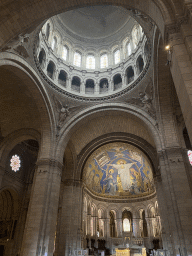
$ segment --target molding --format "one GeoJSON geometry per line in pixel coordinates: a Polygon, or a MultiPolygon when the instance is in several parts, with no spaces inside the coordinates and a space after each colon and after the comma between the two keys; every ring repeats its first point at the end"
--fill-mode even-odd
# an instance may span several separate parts
{"type": "Polygon", "coordinates": [[[63,164],[62,164],[58,161],[54,159],[39,159],[41,160],[37,160],[36,166],[41,167],[45,166],[49,166],[55,168],[55,167],[62,171],[63,167],[63,164]]]}
{"type": "Polygon", "coordinates": [[[92,198],[98,201],[106,202],[111,203],[132,203],[146,201],[152,199],[156,196],[156,191],[152,194],[144,196],[143,197],[139,196],[135,198],[130,198],[126,197],[122,198],[118,198],[114,199],[115,198],[109,198],[98,196],[94,194],[89,190],[85,187],[83,187],[84,193],[86,193],[92,198]]]}

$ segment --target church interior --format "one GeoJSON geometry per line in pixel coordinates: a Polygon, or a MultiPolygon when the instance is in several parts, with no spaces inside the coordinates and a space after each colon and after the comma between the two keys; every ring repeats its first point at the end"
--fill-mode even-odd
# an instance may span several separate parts
{"type": "Polygon", "coordinates": [[[0,2],[0,204],[0,256],[134,256],[192,256],[192,58],[192,0],[69,0],[58,0],[16,1],[5,0],[0,2]]]}

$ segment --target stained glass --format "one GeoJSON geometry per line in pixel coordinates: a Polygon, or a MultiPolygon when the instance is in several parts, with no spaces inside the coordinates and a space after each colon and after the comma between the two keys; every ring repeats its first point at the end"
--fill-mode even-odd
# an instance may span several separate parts
{"type": "Polygon", "coordinates": [[[127,51],[129,57],[131,54],[131,44],[129,42],[127,46],[127,51]]]}
{"type": "Polygon", "coordinates": [[[10,161],[11,162],[10,165],[12,169],[12,170],[16,172],[17,170],[18,172],[21,166],[20,164],[21,162],[19,156],[15,155],[13,155],[10,161]]]}
{"type": "Polygon", "coordinates": [[[188,158],[191,165],[192,165],[192,151],[190,150],[188,150],[188,158]]]}
{"type": "Polygon", "coordinates": [[[87,58],[86,63],[86,68],[89,69],[95,69],[95,57],[93,55],[89,55],[87,58]]]}
{"type": "Polygon", "coordinates": [[[130,222],[126,217],[123,221],[123,228],[124,232],[129,232],[130,230],[130,222]]]}
{"type": "Polygon", "coordinates": [[[116,64],[120,62],[120,51],[118,50],[116,50],[114,54],[115,65],[116,64]]]}
{"type": "Polygon", "coordinates": [[[54,36],[52,43],[52,50],[54,51],[56,48],[57,44],[57,40],[54,36]]]}
{"type": "Polygon", "coordinates": [[[63,46],[62,57],[64,60],[67,60],[68,50],[65,46],[63,46]]]}
{"type": "Polygon", "coordinates": [[[105,68],[108,67],[108,59],[107,54],[103,54],[100,59],[100,66],[101,68],[105,68]]]}
{"type": "Polygon", "coordinates": [[[77,52],[75,52],[74,57],[74,65],[80,67],[81,65],[81,54],[77,52]]]}

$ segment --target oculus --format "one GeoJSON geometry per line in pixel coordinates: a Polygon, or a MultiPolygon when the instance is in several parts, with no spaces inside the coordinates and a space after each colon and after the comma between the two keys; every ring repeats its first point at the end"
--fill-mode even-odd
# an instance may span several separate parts
{"type": "Polygon", "coordinates": [[[154,193],[155,191],[153,179],[152,168],[149,160],[145,154],[140,150],[134,146],[127,143],[115,142],[117,143],[110,143],[103,146],[98,149],[90,155],[84,167],[83,174],[83,180],[86,187],[93,193],[99,196],[119,198],[126,197],[135,197],[148,195],[154,193]]]}

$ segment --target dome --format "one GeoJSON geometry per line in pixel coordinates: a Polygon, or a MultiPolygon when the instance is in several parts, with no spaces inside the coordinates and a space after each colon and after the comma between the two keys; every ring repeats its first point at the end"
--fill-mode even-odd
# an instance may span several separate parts
{"type": "Polygon", "coordinates": [[[69,30],[73,36],[77,35],[81,38],[92,39],[97,39],[106,38],[115,34],[126,26],[131,18],[129,15],[127,10],[121,7],[113,6],[90,6],[92,7],[87,7],[73,10],[68,12],[57,15],[55,18],[64,28],[69,30]]]}
{"type": "Polygon", "coordinates": [[[43,78],[54,88],[63,93],[81,100],[88,100],[91,98],[95,100],[100,98],[107,99],[113,96],[120,96],[122,91],[126,92],[132,89],[139,83],[141,74],[143,77],[149,68],[150,58],[150,46],[147,38],[144,33],[142,28],[138,22],[132,17],[127,9],[121,7],[108,5],[110,6],[94,6],[76,9],[54,16],[45,23],[39,35],[39,40],[37,46],[37,53],[35,60],[40,73],[44,72],[43,78]]]}
{"type": "Polygon", "coordinates": [[[116,142],[114,143],[110,143],[100,147],[91,154],[87,160],[83,172],[83,180],[85,185],[90,192],[98,196],[104,197],[121,198],[127,198],[144,197],[154,193],[155,192],[153,180],[152,168],[148,158],[141,150],[132,145],[127,143],[116,142]]]}

